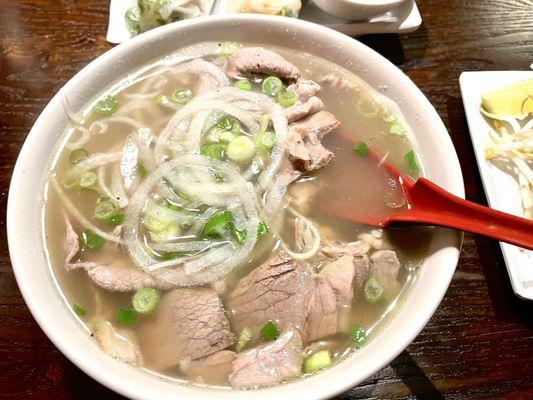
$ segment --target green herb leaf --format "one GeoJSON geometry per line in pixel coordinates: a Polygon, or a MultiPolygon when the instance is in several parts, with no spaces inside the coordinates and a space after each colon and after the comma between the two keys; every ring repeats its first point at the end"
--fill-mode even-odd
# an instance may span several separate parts
{"type": "Polygon", "coordinates": [[[353,149],[356,153],[362,156],[366,156],[369,152],[369,149],[367,145],[363,142],[359,142],[357,146],[353,149]]]}
{"type": "Polygon", "coordinates": [[[138,165],[137,163],[137,171],[141,179],[145,177],[147,175],[147,171],[143,164],[139,163],[138,165]]]}
{"type": "Polygon", "coordinates": [[[123,214],[116,214],[107,219],[108,224],[112,226],[118,226],[123,224],[125,220],[125,215],[123,214]]]}
{"type": "Polygon", "coordinates": [[[363,346],[367,343],[367,335],[365,329],[363,328],[359,325],[354,325],[351,330],[350,335],[351,333],[351,337],[357,348],[359,348],[363,346]]]}
{"type": "Polygon", "coordinates": [[[405,158],[410,169],[413,173],[419,173],[420,169],[418,165],[416,160],[416,156],[415,152],[412,150],[405,155],[405,158]]]}
{"type": "Polygon", "coordinates": [[[75,313],[80,317],[82,317],[86,315],[86,310],[80,307],[79,305],[75,304],[72,307],[75,313]]]}
{"type": "Polygon", "coordinates": [[[117,322],[120,324],[127,325],[131,325],[135,322],[136,316],[135,312],[134,310],[129,308],[125,309],[126,308],[122,308],[118,310],[117,317],[117,322]]]}
{"type": "Polygon", "coordinates": [[[206,222],[202,230],[202,237],[207,238],[218,238],[222,237],[233,224],[233,214],[229,211],[222,211],[212,215],[206,222]]]}
{"type": "Polygon", "coordinates": [[[98,113],[102,114],[107,115],[114,113],[118,108],[118,101],[116,97],[110,95],[101,100],[96,103],[94,110],[98,113]]]}
{"type": "Polygon", "coordinates": [[[90,250],[95,251],[99,250],[104,246],[105,240],[90,229],[86,229],[81,235],[79,239],[80,245],[90,250]]]}
{"type": "Polygon", "coordinates": [[[277,327],[273,321],[269,321],[268,323],[264,325],[260,331],[261,336],[262,336],[269,341],[273,341],[277,339],[279,336],[279,331],[277,327]]]}

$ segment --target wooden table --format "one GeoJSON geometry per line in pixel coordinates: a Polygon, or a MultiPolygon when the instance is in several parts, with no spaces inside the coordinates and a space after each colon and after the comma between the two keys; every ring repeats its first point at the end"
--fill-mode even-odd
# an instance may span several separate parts
{"type": "MultiPolygon", "coordinates": [[[[95,399],[119,397],[89,378],[65,358],[49,341],[34,321],[20,294],[12,272],[7,249],[4,217],[11,171],[26,135],[42,109],[61,86],[85,65],[111,47],[105,40],[109,2],[97,0],[0,0],[0,164],[1,251],[0,256],[0,397],[5,398],[95,399]]],[[[410,346],[387,367],[359,386],[344,394],[338,399],[403,398],[451,399],[500,398],[518,399],[533,398],[533,304],[520,300],[513,294],[499,247],[495,241],[466,234],[457,271],[445,298],[428,325],[410,346]]],[[[424,92],[436,108],[449,130],[461,162],[468,199],[482,203],[486,202],[467,129],[458,83],[459,74],[466,70],[526,70],[533,61],[533,0],[428,0],[418,2],[425,23],[417,32],[407,35],[364,36],[363,41],[397,64],[424,92]]]]}

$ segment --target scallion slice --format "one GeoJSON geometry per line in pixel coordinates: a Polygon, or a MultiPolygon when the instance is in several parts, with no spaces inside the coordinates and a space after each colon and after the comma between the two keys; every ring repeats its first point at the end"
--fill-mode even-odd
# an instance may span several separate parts
{"type": "Polygon", "coordinates": [[[107,199],[100,199],[97,203],[94,210],[93,215],[96,219],[104,221],[104,220],[108,220],[115,215],[117,210],[115,205],[111,201],[107,199]]]}
{"type": "Polygon", "coordinates": [[[110,95],[104,98],[104,99],[97,102],[94,108],[95,111],[101,114],[108,115],[114,113],[118,108],[118,101],[116,97],[110,95]]]}
{"type": "Polygon", "coordinates": [[[278,103],[279,104],[284,108],[290,107],[291,106],[295,104],[297,100],[297,96],[294,93],[284,90],[277,94],[276,99],[278,103]]]}
{"type": "Polygon", "coordinates": [[[187,103],[191,100],[192,96],[192,91],[189,89],[184,88],[180,88],[173,92],[171,100],[175,103],[183,105],[187,103]]]}
{"type": "Polygon", "coordinates": [[[137,163],[137,171],[141,179],[145,177],[147,175],[147,171],[143,164],[139,163],[138,165],[137,163]]]}
{"type": "Polygon", "coordinates": [[[117,322],[124,325],[132,325],[135,321],[136,316],[134,310],[129,308],[122,308],[118,310],[117,317],[117,322]]]}
{"type": "Polygon", "coordinates": [[[265,78],[262,83],[262,89],[264,93],[271,96],[275,96],[283,90],[284,88],[283,82],[277,77],[273,76],[268,76],[270,77],[265,78]]]}
{"type": "Polygon", "coordinates": [[[74,150],[70,153],[69,158],[70,163],[74,164],[78,164],[80,162],[84,160],[88,157],[88,153],[86,149],[82,148],[79,148],[74,150]]]}
{"type": "Polygon", "coordinates": [[[415,152],[412,150],[405,155],[405,158],[409,167],[412,172],[418,174],[420,170],[416,160],[416,156],[415,152]]]}
{"type": "Polygon", "coordinates": [[[202,147],[199,154],[204,155],[217,160],[221,160],[225,159],[226,156],[227,146],[226,144],[214,143],[216,144],[212,144],[202,147]]]}
{"type": "Polygon", "coordinates": [[[82,308],[77,304],[73,304],[72,309],[73,307],[74,312],[80,317],[82,317],[86,315],[86,310],[82,308]]]}
{"type": "Polygon", "coordinates": [[[304,362],[304,373],[313,373],[331,366],[333,363],[332,353],[328,350],[321,350],[308,357],[304,362]]]}
{"type": "Polygon", "coordinates": [[[266,131],[261,134],[260,135],[257,141],[257,145],[259,149],[267,153],[271,152],[275,142],[275,132],[266,131]]]}
{"type": "Polygon", "coordinates": [[[248,91],[252,90],[252,85],[250,81],[246,79],[242,79],[244,80],[239,80],[235,83],[235,87],[236,87],[242,90],[248,91]]]}
{"type": "Polygon", "coordinates": [[[125,215],[123,214],[116,214],[114,215],[113,215],[107,219],[108,224],[109,224],[113,226],[118,226],[123,224],[125,220],[125,215]]]}
{"type": "Polygon", "coordinates": [[[235,348],[235,351],[238,353],[242,351],[245,347],[248,342],[252,339],[252,330],[246,327],[240,332],[235,348]]]}
{"type": "Polygon", "coordinates": [[[87,171],[83,173],[82,173],[79,179],[79,186],[83,188],[87,188],[92,186],[93,185],[97,182],[97,176],[95,172],[91,171],[87,171]]]}
{"type": "Polygon", "coordinates": [[[273,321],[270,321],[264,325],[260,331],[261,336],[268,340],[268,341],[272,341],[276,340],[279,336],[279,331],[276,325],[273,321]]]}
{"type": "Polygon", "coordinates": [[[132,298],[132,304],[133,308],[137,313],[142,314],[148,314],[154,312],[159,302],[160,298],[160,292],[153,288],[148,287],[146,288],[142,288],[136,291],[132,298]]]}
{"type": "Polygon", "coordinates": [[[351,337],[357,348],[359,348],[363,346],[367,343],[367,335],[365,329],[363,328],[359,325],[353,325],[350,332],[351,337]]]}
{"type": "Polygon", "coordinates": [[[255,147],[251,140],[246,136],[239,136],[231,141],[228,145],[226,150],[228,158],[237,163],[246,163],[250,161],[253,157],[255,153],[255,147]]]}
{"type": "Polygon", "coordinates": [[[86,248],[90,250],[95,251],[99,250],[104,246],[105,240],[90,229],[86,229],[81,235],[79,239],[81,245],[86,248]]]}
{"type": "Polygon", "coordinates": [[[375,276],[370,276],[365,282],[363,287],[363,291],[365,299],[370,303],[374,303],[380,300],[385,290],[375,276]]]}

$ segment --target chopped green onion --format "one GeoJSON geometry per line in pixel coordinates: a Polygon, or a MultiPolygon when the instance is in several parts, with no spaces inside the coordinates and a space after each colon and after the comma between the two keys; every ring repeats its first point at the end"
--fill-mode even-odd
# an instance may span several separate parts
{"type": "Polygon", "coordinates": [[[80,162],[84,160],[88,157],[88,151],[82,148],[79,148],[74,150],[70,153],[69,158],[70,163],[74,164],[78,164],[80,162]]]}
{"type": "Polygon", "coordinates": [[[116,97],[111,95],[104,98],[104,99],[97,102],[94,108],[95,111],[101,114],[108,115],[113,113],[117,110],[118,106],[118,101],[116,97]]]}
{"type": "Polygon", "coordinates": [[[238,340],[235,347],[235,351],[238,353],[242,351],[245,347],[248,342],[252,339],[252,330],[246,327],[244,328],[243,328],[239,335],[238,340]]]}
{"type": "Polygon", "coordinates": [[[97,182],[97,176],[95,172],[91,171],[87,171],[83,173],[82,173],[79,179],[79,186],[83,188],[87,188],[93,185],[97,182]]]}
{"type": "Polygon", "coordinates": [[[257,233],[259,237],[263,236],[269,232],[269,230],[268,226],[265,221],[261,220],[258,225],[258,228],[257,233]]]}
{"type": "Polygon", "coordinates": [[[170,103],[170,102],[169,98],[165,95],[160,95],[153,101],[158,105],[162,105],[170,103]]]}
{"type": "Polygon", "coordinates": [[[293,93],[285,90],[277,94],[276,99],[279,105],[280,104],[282,107],[286,108],[291,106],[295,104],[297,100],[297,96],[293,93]]]}
{"type": "Polygon", "coordinates": [[[177,257],[178,255],[178,253],[174,252],[165,252],[161,257],[162,260],[166,261],[171,260],[177,257]]]}
{"type": "Polygon", "coordinates": [[[362,156],[366,156],[369,152],[369,149],[367,145],[363,142],[359,142],[357,145],[353,150],[358,154],[362,156]]]}
{"type": "Polygon", "coordinates": [[[255,147],[250,139],[246,136],[239,136],[231,141],[228,145],[226,150],[228,158],[238,163],[244,163],[248,162],[253,158],[255,151],[255,147]]]}
{"type": "Polygon", "coordinates": [[[167,200],[167,208],[168,208],[173,211],[179,211],[183,208],[179,206],[179,205],[171,203],[167,200]]]}
{"type": "Polygon", "coordinates": [[[223,211],[214,214],[207,219],[202,230],[202,237],[217,238],[221,237],[230,227],[233,223],[233,214],[229,211],[223,211]]]}
{"type": "Polygon", "coordinates": [[[171,100],[175,103],[183,105],[187,103],[191,100],[192,96],[192,92],[190,89],[180,88],[173,92],[171,100]]]}
{"type": "Polygon", "coordinates": [[[246,229],[240,230],[238,230],[234,223],[231,226],[231,233],[237,242],[242,243],[246,240],[247,234],[247,233],[246,229]]]}
{"type": "Polygon", "coordinates": [[[125,219],[125,215],[123,214],[117,214],[113,215],[107,219],[108,224],[115,226],[121,225],[124,223],[125,219]]]}
{"type": "Polygon", "coordinates": [[[275,96],[283,90],[284,88],[283,82],[277,77],[273,76],[268,76],[270,77],[265,78],[262,83],[262,89],[264,93],[271,96],[275,96]]]}
{"type": "Polygon", "coordinates": [[[322,350],[315,353],[309,357],[304,361],[304,373],[313,373],[331,366],[333,363],[332,353],[328,350],[322,350]]]}
{"type": "Polygon", "coordinates": [[[200,153],[200,154],[217,160],[221,160],[225,159],[226,154],[228,145],[224,144],[211,144],[201,148],[200,153]]]}
{"type": "Polygon", "coordinates": [[[71,180],[68,180],[66,179],[62,181],[62,183],[65,189],[70,190],[78,188],[80,186],[80,182],[79,178],[75,178],[71,180]]]}
{"type": "Polygon", "coordinates": [[[128,9],[125,14],[125,17],[126,25],[129,31],[134,35],[139,34],[141,30],[140,21],[141,19],[140,10],[137,6],[132,8],[128,9]]]}
{"type": "Polygon", "coordinates": [[[358,325],[354,325],[351,330],[350,335],[351,333],[351,337],[357,348],[359,348],[363,346],[367,343],[367,335],[365,329],[358,325]]]}
{"type": "Polygon", "coordinates": [[[381,285],[379,281],[374,276],[370,276],[364,283],[363,291],[365,299],[370,303],[374,303],[381,299],[384,292],[384,289],[381,285]]]}
{"type": "Polygon", "coordinates": [[[224,177],[216,173],[213,173],[213,176],[216,182],[221,183],[219,182],[223,182],[225,181],[224,177]]]}
{"type": "Polygon", "coordinates": [[[90,250],[95,251],[99,250],[104,246],[105,240],[90,229],[86,229],[81,235],[79,241],[80,239],[80,244],[84,247],[88,248],[90,250]]]}
{"type": "Polygon", "coordinates": [[[137,163],[137,171],[141,179],[145,177],[147,175],[147,171],[143,164],[139,163],[138,165],[137,163]]]}
{"type": "Polygon", "coordinates": [[[79,305],[75,304],[72,307],[75,313],[80,317],[82,317],[86,315],[86,310],[80,307],[79,305]]]}
{"type": "Polygon", "coordinates": [[[153,288],[148,287],[146,288],[142,288],[136,291],[132,298],[132,304],[133,308],[137,313],[141,314],[145,314],[152,313],[156,308],[159,302],[160,298],[160,292],[153,288]]]}
{"type": "Polygon", "coordinates": [[[276,340],[279,336],[279,331],[276,325],[273,321],[269,321],[268,323],[264,325],[260,331],[261,336],[262,336],[269,341],[271,341],[276,340]]]}
{"type": "Polygon", "coordinates": [[[273,132],[267,131],[260,134],[260,135],[258,139],[257,144],[260,149],[265,152],[270,153],[274,145],[275,141],[275,133],[273,132]]]}
{"type": "Polygon", "coordinates": [[[420,170],[416,160],[416,155],[414,151],[412,150],[405,155],[405,158],[410,169],[413,173],[419,173],[420,170]]]}
{"type": "Polygon", "coordinates": [[[97,203],[93,213],[94,218],[101,220],[108,220],[115,215],[117,210],[114,204],[109,200],[105,199],[101,199],[97,203]]]}
{"type": "Polygon", "coordinates": [[[277,15],[289,17],[293,17],[295,16],[294,11],[292,8],[285,6],[281,8],[277,15]]]}
{"type": "Polygon", "coordinates": [[[117,317],[117,322],[124,325],[132,325],[135,321],[135,316],[136,318],[135,311],[132,309],[126,308],[122,308],[118,310],[117,317]]]}
{"type": "Polygon", "coordinates": [[[246,79],[242,79],[244,80],[238,80],[235,84],[234,86],[242,90],[248,91],[252,90],[252,85],[250,81],[246,79]]]}
{"type": "MultiPolygon", "coordinates": [[[[231,228],[231,232],[233,237],[240,243],[242,243],[246,240],[247,236],[247,229],[239,230],[236,228],[235,224],[232,223],[231,228]]],[[[258,237],[264,236],[265,234],[269,232],[269,228],[265,222],[261,220],[258,225],[257,229],[257,233],[258,237]]]]}
{"type": "Polygon", "coordinates": [[[231,56],[234,52],[238,50],[242,45],[238,43],[234,42],[226,42],[221,44],[220,50],[220,54],[225,57],[231,56]]]}

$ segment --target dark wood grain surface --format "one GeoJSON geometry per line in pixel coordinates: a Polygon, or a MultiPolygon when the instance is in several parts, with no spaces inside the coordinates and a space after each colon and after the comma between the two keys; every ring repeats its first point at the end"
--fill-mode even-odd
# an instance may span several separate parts
{"type": "MultiPolygon", "coordinates": [[[[52,399],[120,398],[89,378],[65,358],[49,341],[32,318],[19,292],[11,267],[6,241],[5,212],[11,171],[26,135],[39,114],[58,89],[81,68],[111,47],[105,40],[109,2],[100,0],[0,0],[0,207],[2,211],[0,237],[0,397],[11,399],[37,398],[52,399]]],[[[339,397],[343,400],[354,399],[402,398],[451,399],[503,398],[518,399],[533,398],[533,303],[520,300],[513,294],[499,247],[495,241],[467,234],[453,281],[442,303],[428,325],[410,346],[387,367],[365,382],[339,397]]],[[[406,35],[372,35],[360,39],[383,54],[400,67],[424,92],[436,108],[448,128],[460,158],[468,199],[482,203],[486,202],[467,129],[458,83],[459,74],[466,70],[526,70],[533,61],[533,0],[428,0],[418,2],[425,23],[417,32],[406,35]]]]}

